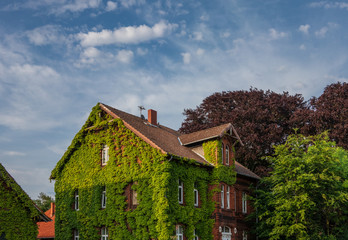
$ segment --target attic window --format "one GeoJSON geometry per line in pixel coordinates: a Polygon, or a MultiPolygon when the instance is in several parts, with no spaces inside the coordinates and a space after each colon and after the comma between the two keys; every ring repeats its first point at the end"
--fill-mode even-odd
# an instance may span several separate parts
{"type": "Polygon", "coordinates": [[[106,145],[103,146],[102,155],[102,164],[103,166],[106,165],[109,159],[109,147],[106,145]]]}

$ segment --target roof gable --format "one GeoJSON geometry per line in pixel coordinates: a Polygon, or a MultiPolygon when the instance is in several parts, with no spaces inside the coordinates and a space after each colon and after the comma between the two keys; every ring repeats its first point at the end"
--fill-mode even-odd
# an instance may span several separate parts
{"type": "Polygon", "coordinates": [[[50,220],[35,204],[27,194],[7,171],[4,166],[0,163],[0,183],[4,184],[7,189],[14,192],[20,201],[23,206],[29,209],[31,213],[31,217],[37,221],[50,221],[50,220]]]}
{"type": "Polygon", "coordinates": [[[220,138],[225,134],[234,135],[235,138],[243,145],[243,144],[238,134],[231,123],[227,123],[222,125],[211,128],[206,129],[199,131],[187,134],[184,134],[179,137],[181,144],[185,146],[196,143],[215,138],[219,137],[220,138]]]}

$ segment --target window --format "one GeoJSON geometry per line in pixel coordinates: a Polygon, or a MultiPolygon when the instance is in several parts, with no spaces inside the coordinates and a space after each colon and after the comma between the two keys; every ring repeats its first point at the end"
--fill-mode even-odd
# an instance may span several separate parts
{"type": "Polygon", "coordinates": [[[226,145],[226,150],[225,148],[226,154],[225,152],[226,161],[226,165],[229,165],[229,147],[230,146],[226,145]]]}
{"type": "Polygon", "coordinates": [[[229,209],[230,209],[230,186],[227,186],[226,197],[226,208],[229,209]]]}
{"type": "Polygon", "coordinates": [[[102,165],[106,165],[109,159],[109,147],[106,145],[103,146],[102,155],[102,165]]]}
{"type": "Polygon", "coordinates": [[[236,189],[234,189],[234,210],[236,213],[237,209],[237,198],[236,189]]]}
{"type": "Polygon", "coordinates": [[[176,228],[176,239],[178,240],[182,240],[184,239],[183,228],[181,225],[177,225],[176,228]]]}
{"type": "Polygon", "coordinates": [[[180,179],[178,182],[179,186],[178,184],[178,200],[179,204],[183,204],[183,183],[180,179]]]}
{"type": "Polygon", "coordinates": [[[231,228],[227,227],[228,226],[223,226],[222,229],[222,240],[231,240],[232,233],[231,232],[231,228]]]}
{"type": "Polygon", "coordinates": [[[196,230],[194,230],[194,236],[193,240],[199,240],[199,238],[196,233],[196,230]]]}
{"type": "Polygon", "coordinates": [[[75,210],[79,210],[79,193],[78,189],[76,189],[74,195],[74,208],[75,210]]]}
{"type": "Polygon", "coordinates": [[[75,240],[79,240],[79,232],[76,228],[73,233],[73,237],[74,235],[73,239],[75,240]]]}
{"type": "Polygon", "coordinates": [[[224,162],[224,145],[225,144],[221,143],[221,157],[222,165],[224,162]]]}
{"type": "Polygon", "coordinates": [[[102,227],[101,230],[101,240],[108,240],[108,229],[106,227],[102,227]]]}
{"type": "MultiPolygon", "coordinates": [[[[132,204],[136,206],[136,205],[140,204],[138,202],[137,196],[137,192],[136,190],[132,188],[132,204]]],[[[133,187],[134,185],[137,186],[138,184],[139,183],[135,182],[133,183],[133,187]]]]}
{"type": "Polygon", "coordinates": [[[106,193],[106,188],[104,185],[102,189],[101,205],[102,208],[106,208],[106,198],[107,200],[106,193]]]}
{"type": "Polygon", "coordinates": [[[242,236],[244,237],[241,239],[246,240],[247,240],[247,232],[243,231],[242,236]]]}
{"type": "Polygon", "coordinates": [[[194,206],[198,207],[199,205],[199,195],[196,184],[194,187],[194,206]]]}
{"type": "Polygon", "coordinates": [[[244,191],[242,194],[242,211],[243,213],[247,213],[247,195],[244,191]]]}
{"type": "Polygon", "coordinates": [[[224,185],[221,185],[221,208],[224,208],[224,185]]]}

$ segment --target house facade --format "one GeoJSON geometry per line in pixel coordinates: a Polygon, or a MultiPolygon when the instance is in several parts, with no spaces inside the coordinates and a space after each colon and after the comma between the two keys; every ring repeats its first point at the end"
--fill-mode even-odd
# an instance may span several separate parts
{"type": "Polygon", "coordinates": [[[21,187],[7,171],[4,166],[0,163],[0,240],[35,239],[38,232],[36,222],[48,222],[50,220],[34,203],[21,187]]]}
{"type": "Polygon", "coordinates": [[[182,135],[178,132],[157,123],[157,113],[153,110],[149,110],[148,120],[124,112],[103,104],[99,104],[93,108],[85,124],[77,134],[66,152],[52,172],[51,178],[55,180],[56,204],[55,239],[179,239],[205,239],[253,239],[244,218],[252,211],[248,199],[250,183],[256,183],[259,177],[234,160],[234,151],[242,142],[232,125],[228,124],[194,133],[182,135]]]}

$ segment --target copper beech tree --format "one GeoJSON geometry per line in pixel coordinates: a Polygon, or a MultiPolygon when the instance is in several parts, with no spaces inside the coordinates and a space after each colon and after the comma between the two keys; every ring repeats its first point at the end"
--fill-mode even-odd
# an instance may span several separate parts
{"type": "Polygon", "coordinates": [[[238,161],[261,176],[267,175],[270,169],[269,163],[262,157],[273,154],[274,150],[273,146],[283,144],[286,140],[288,135],[292,134],[296,128],[302,133],[312,135],[328,130],[332,139],[336,141],[338,145],[343,147],[348,148],[348,102],[348,84],[344,83],[336,83],[326,87],[324,93],[318,98],[313,98],[309,101],[304,101],[301,94],[290,95],[288,92],[278,93],[251,88],[247,91],[230,91],[213,94],[204,99],[202,103],[194,109],[185,109],[183,114],[186,118],[179,130],[184,133],[188,133],[212,127],[226,123],[231,122],[237,130],[244,144],[236,152],[238,161]]]}

